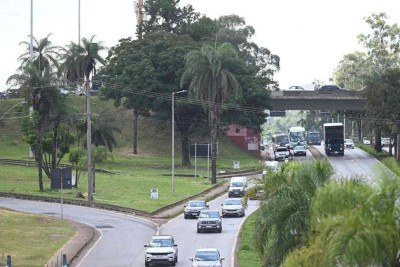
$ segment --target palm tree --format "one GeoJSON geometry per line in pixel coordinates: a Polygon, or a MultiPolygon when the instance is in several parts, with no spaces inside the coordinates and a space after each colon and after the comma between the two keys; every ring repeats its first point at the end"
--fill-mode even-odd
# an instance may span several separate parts
{"type": "Polygon", "coordinates": [[[286,255],[292,250],[307,245],[309,224],[308,217],[312,198],[318,188],[326,183],[332,174],[332,166],[326,161],[316,161],[303,164],[294,162],[283,166],[280,171],[269,175],[265,181],[266,202],[261,206],[259,215],[256,222],[256,232],[254,233],[256,247],[264,262],[264,266],[280,266],[286,255]]]}
{"type": "MultiPolygon", "coordinates": [[[[52,68],[54,67],[58,69],[58,60],[60,57],[60,51],[62,48],[58,46],[52,46],[52,42],[49,39],[51,33],[44,38],[38,41],[34,36],[33,39],[34,42],[33,47],[33,63],[40,71],[44,71],[45,68],[52,68]]],[[[27,65],[31,61],[30,54],[30,43],[25,41],[19,43],[26,45],[26,52],[19,57],[18,59],[22,61],[21,66],[23,67],[27,65]]]]}
{"type": "Polygon", "coordinates": [[[216,183],[217,136],[218,130],[218,123],[222,113],[222,105],[231,97],[239,91],[239,85],[233,73],[229,71],[229,64],[238,59],[238,55],[234,48],[231,44],[225,43],[216,49],[208,45],[203,45],[200,51],[196,50],[189,52],[185,58],[186,68],[181,79],[181,87],[188,87],[190,94],[201,101],[204,109],[208,112],[210,127],[210,132],[212,147],[212,183],[216,183]]]}
{"type": "Polygon", "coordinates": [[[369,185],[362,181],[354,178],[340,183],[334,181],[323,187],[319,188],[312,201],[310,216],[310,243],[288,255],[282,266],[399,266],[400,228],[398,221],[398,199],[400,195],[400,179],[397,177],[383,178],[378,187],[369,185]]]}
{"type": "Polygon", "coordinates": [[[96,76],[97,64],[105,65],[106,61],[99,55],[101,51],[105,50],[105,48],[102,44],[102,42],[94,42],[95,35],[89,39],[83,38],[82,40],[82,44],[78,44],[71,42],[65,50],[65,54],[62,57],[64,61],[62,65],[62,70],[64,74],[66,79],[71,82],[75,82],[78,80],[85,78],[89,81],[90,75],[96,76]]]}
{"type": "Polygon", "coordinates": [[[43,154],[42,149],[43,133],[45,125],[50,121],[50,114],[55,112],[56,108],[56,104],[60,95],[58,90],[56,77],[50,67],[46,67],[42,70],[39,69],[40,65],[36,65],[35,63],[27,62],[18,69],[22,72],[9,77],[7,81],[8,84],[17,85],[25,92],[26,100],[33,108],[33,113],[30,119],[30,123],[34,130],[35,139],[30,139],[29,143],[34,151],[35,159],[38,167],[39,189],[43,190],[42,170],[43,168],[43,154]]]}

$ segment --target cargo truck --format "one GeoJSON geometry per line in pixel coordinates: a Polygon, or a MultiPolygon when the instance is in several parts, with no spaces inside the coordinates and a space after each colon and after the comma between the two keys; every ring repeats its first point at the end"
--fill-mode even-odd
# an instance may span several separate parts
{"type": "Polygon", "coordinates": [[[342,123],[325,123],[324,126],[324,142],[325,142],[324,146],[326,155],[329,156],[333,154],[336,154],[342,156],[344,155],[344,127],[342,123]]]}

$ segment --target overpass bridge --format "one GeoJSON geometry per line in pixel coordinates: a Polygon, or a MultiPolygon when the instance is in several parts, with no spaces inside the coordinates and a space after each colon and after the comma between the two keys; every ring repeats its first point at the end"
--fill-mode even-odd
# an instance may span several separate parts
{"type": "Polygon", "coordinates": [[[364,97],[363,99],[361,92],[355,91],[334,91],[330,92],[314,91],[271,91],[272,103],[272,109],[275,110],[365,110],[367,105],[364,97]]]}

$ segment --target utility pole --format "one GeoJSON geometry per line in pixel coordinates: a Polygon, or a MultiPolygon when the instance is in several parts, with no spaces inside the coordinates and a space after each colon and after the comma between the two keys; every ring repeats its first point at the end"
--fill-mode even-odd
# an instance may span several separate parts
{"type": "Polygon", "coordinates": [[[90,90],[89,79],[87,79],[85,83],[86,89],[86,99],[87,105],[86,103],[87,113],[87,150],[88,164],[87,168],[88,178],[88,201],[91,202],[93,201],[93,170],[92,155],[91,144],[92,146],[91,133],[91,123],[90,94],[90,90]]]}
{"type": "Polygon", "coordinates": [[[81,10],[80,9],[81,5],[80,0],[78,0],[78,45],[80,45],[80,41],[81,39],[80,35],[81,27],[80,23],[81,13],[80,15],[81,11],[80,13],[81,10]]]}
{"type": "Polygon", "coordinates": [[[33,0],[31,0],[31,8],[30,12],[31,10],[30,19],[30,59],[32,63],[33,61],[33,0]]]}

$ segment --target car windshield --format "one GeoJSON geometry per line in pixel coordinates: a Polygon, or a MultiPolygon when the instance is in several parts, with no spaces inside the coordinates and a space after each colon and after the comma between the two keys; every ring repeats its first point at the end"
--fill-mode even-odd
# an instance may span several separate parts
{"type": "Polygon", "coordinates": [[[231,185],[233,187],[243,187],[243,182],[232,182],[231,185]]]}
{"type": "Polygon", "coordinates": [[[351,140],[353,139],[346,139],[345,142],[350,143],[354,142],[351,140]]]}
{"type": "Polygon", "coordinates": [[[218,261],[219,259],[219,253],[216,251],[198,251],[195,256],[195,260],[198,261],[218,261]]]}
{"type": "Polygon", "coordinates": [[[287,152],[287,148],[277,148],[277,151],[280,152],[287,152]]]}
{"type": "Polygon", "coordinates": [[[320,134],[316,132],[310,132],[309,135],[310,138],[319,138],[320,136],[320,134]]]}
{"type": "Polygon", "coordinates": [[[189,202],[187,206],[190,207],[205,207],[205,202],[203,201],[192,201],[194,202],[189,202]]]}
{"type": "Polygon", "coordinates": [[[224,204],[227,205],[241,205],[241,200],[239,199],[227,199],[224,204]]]}
{"type": "Polygon", "coordinates": [[[170,239],[154,239],[150,242],[149,247],[172,247],[172,240],[170,239]]]}
{"type": "Polygon", "coordinates": [[[205,212],[201,212],[199,216],[199,218],[219,218],[220,216],[218,211],[203,211],[205,212]]]}

